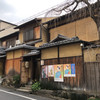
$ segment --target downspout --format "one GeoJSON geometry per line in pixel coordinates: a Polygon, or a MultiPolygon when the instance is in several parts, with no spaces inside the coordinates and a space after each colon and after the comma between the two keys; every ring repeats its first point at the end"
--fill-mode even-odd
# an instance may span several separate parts
{"type": "Polygon", "coordinates": [[[57,50],[58,56],[58,64],[60,64],[59,52],[59,46],[57,46],[57,50]]]}

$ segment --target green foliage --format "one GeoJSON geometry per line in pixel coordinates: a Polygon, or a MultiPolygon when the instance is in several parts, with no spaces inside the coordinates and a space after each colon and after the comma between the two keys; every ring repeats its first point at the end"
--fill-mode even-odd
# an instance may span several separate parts
{"type": "Polygon", "coordinates": [[[13,84],[16,88],[20,86],[20,75],[17,75],[13,76],[13,84]]]}
{"type": "Polygon", "coordinates": [[[71,100],[87,100],[87,96],[88,95],[84,94],[79,93],[81,94],[75,93],[71,93],[71,100]]]}
{"type": "Polygon", "coordinates": [[[37,91],[41,89],[40,84],[39,82],[35,82],[32,86],[32,90],[33,92],[37,91]]]}
{"type": "Polygon", "coordinates": [[[40,85],[42,89],[55,90],[61,90],[61,89],[60,85],[58,88],[58,85],[52,82],[41,82],[41,85],[40,85]]]}
{"type": "Polygon", "coordinates": [[[95,98],[97,99],[87,99],[90,100],[100,100],[100,98],[95,98]]]}

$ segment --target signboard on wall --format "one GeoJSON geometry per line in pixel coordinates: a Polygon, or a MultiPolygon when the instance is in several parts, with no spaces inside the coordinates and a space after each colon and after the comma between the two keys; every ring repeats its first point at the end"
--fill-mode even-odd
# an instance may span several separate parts
{"type": "Polygon", "coordinates": [[[75,77],[75,64],[71,64],[71,76],[74,77],[75,77]]]}
{"type": "Polygon", "coordinates": [[[42,78],[47,78],[48,77],[47,66],[42,66],[42,78]]]}
{"type": "Polygon", "coordinates": [[[57,65],[52,65],[42,66],[42,78],[54,77],[54,81],[57,82],[64,82],[64,77],[75,77],[76,76],[75,69],[75,64],[59,64],[57,65]]]}
{"type": "Polygon", "coordinates": [[[54,65],[48,65],[48,77],[54,77],[54,65]]]}
{"type": "Polygon", "coordinates": [[[65,64],[63,65],[64,67],[64,77],[75,77],[75,64],[65,64]]]}
{"type": "Polygon", "coordinates": [[[63,72],[63,65],[59,65],[61,64],[57,65],[54,65],[54,81],[57,82],[63,82],[64,81],[63,72]]]}
{"type": "Polygon", "coordinates": [[[44,60],[41,60],[41,65],[44,65],[44,60]]]}
{"type": "Polygon", "coordinates": [[[62,65],[64,66],[64,76],[67,77],[71,77],[71,64],[66,64],[62,65]]]}

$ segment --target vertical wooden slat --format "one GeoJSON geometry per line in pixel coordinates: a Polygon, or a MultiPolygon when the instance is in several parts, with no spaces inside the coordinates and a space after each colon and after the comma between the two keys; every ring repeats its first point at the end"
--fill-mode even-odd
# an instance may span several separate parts
{"type": "MultiPolygon", "coordinates": [[[[75,77],[64,77],[64,83],[59,83],[66,86],[67,87],[72,88],[76,87],[74,88],[82,88],[83,85],[84,87],[83,76],[83,71],[82,58],[81,56],[77,57],[73,57],[61,58],[58,60],[60,60],[60,64],[70,64],[75,63],[76,75],[75,77]]],[[[45,65],[51,65],[58,64],[57,60],[58,61],[57,59],[49,59],[44,61],[45,65]]],[[[50,77],[49,80],[50,81],[52,81],[50,77]]],[[[53,79],[54,81],[54,78],[53,79]]]]}

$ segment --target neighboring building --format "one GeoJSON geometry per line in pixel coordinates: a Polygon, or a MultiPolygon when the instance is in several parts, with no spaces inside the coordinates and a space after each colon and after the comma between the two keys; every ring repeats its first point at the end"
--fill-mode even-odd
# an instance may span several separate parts
{"type": "Polygon", "coordinates": [[[14,29],[17,25],[11,23],[1,20],[0,21],[0,73],[1,77],[3,75],[5,75],[5,71],[6,59],[6,54],[5,49],[8,48],[12,47],[16,45],[16,41],[18,38],[19,30],[18,29],[14,29]]]}
{"type": "Polygon", "coordinates": [[[17,25],[4,21],[0,20],[0,45],[3,47],[8,48],[12,46],[15,46],[16,44],[16,40],[18,39],[19,29],[14,29],[17,25]]]}

